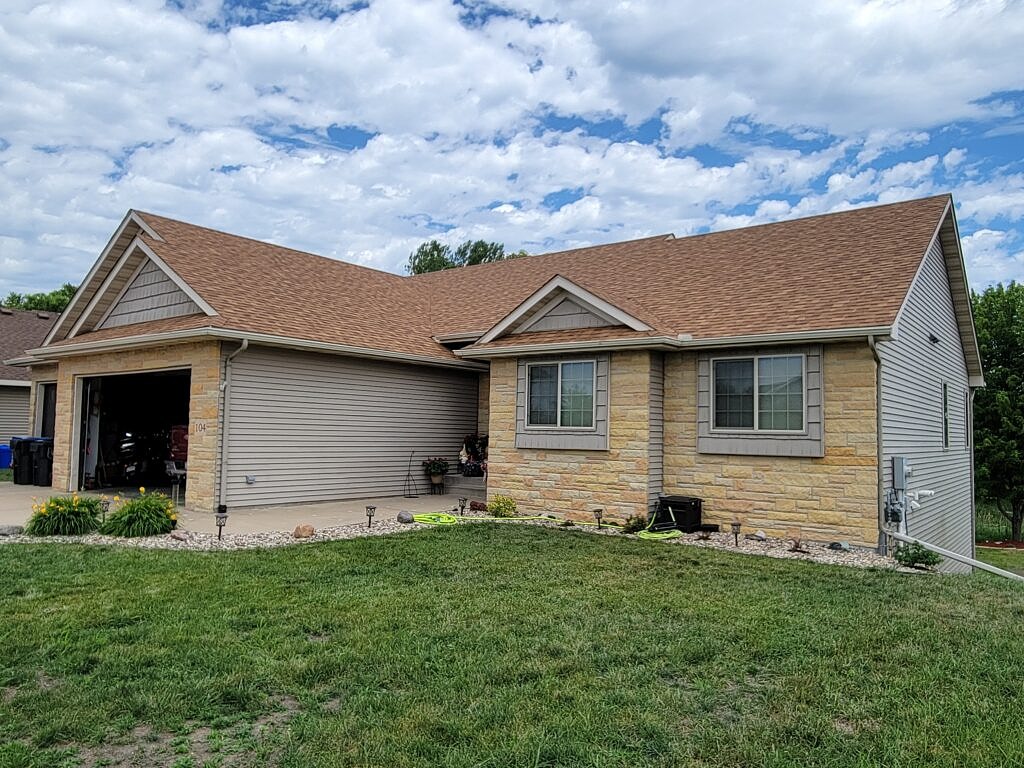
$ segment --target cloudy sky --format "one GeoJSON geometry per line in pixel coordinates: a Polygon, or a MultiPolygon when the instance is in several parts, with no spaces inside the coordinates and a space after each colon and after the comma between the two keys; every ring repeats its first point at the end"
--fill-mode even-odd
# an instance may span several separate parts
{"type": "Polygon", "coordinates": [[[349,1],[231,0],[3,0],[0,11],[0,296],[79,281],[129,207],[399,272],[412,249],[430,237],[450,242],[481,238],[536,252],[665,232],[683,235],[951,191],[955,196],[972,285],[1024,279],[1024,4],[1015,1],[645,2],[641,0],[349,1]]]}

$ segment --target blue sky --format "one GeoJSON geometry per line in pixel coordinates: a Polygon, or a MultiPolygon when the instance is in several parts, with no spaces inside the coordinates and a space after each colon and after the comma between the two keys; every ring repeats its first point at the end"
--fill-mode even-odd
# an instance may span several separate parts
{"type": "Polygon", "coordinates": [[[980,1],[710,3],[566,0],[489,2],[425,0],[223,2],[219,0],[59,0],[45,4],[8,0],[0,13],[0,296],[80,281],[127,209],[137,208],[392,271],[424,240],[492,239],[533,253],[667,232],[683,235],[947,192],[954,195],[973,287],[1024,278],[1024,73],[1020,63],[1024,8],[1020,2],[980,1]]]}

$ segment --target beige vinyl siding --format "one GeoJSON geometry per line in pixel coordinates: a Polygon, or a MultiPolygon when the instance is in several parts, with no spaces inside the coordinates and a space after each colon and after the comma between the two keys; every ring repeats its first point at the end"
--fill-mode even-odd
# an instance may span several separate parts
{"type": "Polygon", "coordinates": [[[198,314],[202,310],[154,263],[147,260],[99,328],[110,328],[160,319],[198,314]]]}
{"type": "Polygon", "coordinates": [[[353,358],[254,348],[240,354],[232,363],[229,412],[226,503],[231,507],[401,495],[412,450],[412,471],[421,494],[429,490],[419,463],[428,456],[446,456],[454,467],[465,435],[476,431],[479,374],[353,358]],[[256,479],[247,485],[246,476],[256,479]]]}
{"type": "MultiPolygon", "coordinates": [[[[878,345],[882,366],[882,403],[883,479],[886,490],[892,486],[892,456],[906,456],[914,470],[907,482],[911,490],[935,490],[935,496],[921,501],[921,509],[907,513],[908,534],[968,556],[973,556],[971,466],[964,399],[969,380],[940,245],[937,240],[930,248],[898,322],[898,338],[878,345]],[[949,385],[950,447],[943,447],[942,383],[949,385]],[[928,339],[931,333],[939,340],[935,344],[928,339]]],[[[942,566],[945,571],[965,571],[969,567],[946,560],[942,566]]]]}
{"type": "Polygon", "coordinates": [[[9,444],[11,437],[30,435],[29,414],[30,387],[0,386],[0,444],[9,444]]]}
{"type": "Polygon", "coordinates": [[[612,324],[568,298],[564,299],[522,330],[528,332],[562,330],[608,326],[612,324]]]}
{"type": "Polygon", "coordinates": [[[649,398],[650,415],[649,417],[648,510],[652,514],[656,509],[663,489],[664,451],[664,356],[660,353],[652,353],[649,398]]]}

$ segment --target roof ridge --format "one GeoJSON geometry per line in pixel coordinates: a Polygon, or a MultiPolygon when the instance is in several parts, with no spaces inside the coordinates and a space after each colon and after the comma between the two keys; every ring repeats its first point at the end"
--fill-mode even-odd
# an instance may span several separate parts
{"type": "Polygon", "coordinates": [[[136,209],[131,209],[137,214],[144,218],[148,217],[166,221],[193,229],[202,230],[220,236],[251,243],[284,251],[302,256],[310,257],[337,265],[355,268],[394,278],[405,279],[402,275],[338,258],[327,256],[309,251],[305,251],[252,237],[224,231],[178,219],[136,209]]]}
{"type": "Polygon", "coordinates": [[[804,216],[754,224],[746,224],[742,226],[692,234],[674,238],[679,242],[734,232],[738,230],[750,230],[776,226],[796,224],[817,219],[842,216],[853,213],[919,204],[940,199],[952,200],[952,193],[948,192],[936,195],[886,203],[861,205],[837,211],[831,211],[804,216]]]}

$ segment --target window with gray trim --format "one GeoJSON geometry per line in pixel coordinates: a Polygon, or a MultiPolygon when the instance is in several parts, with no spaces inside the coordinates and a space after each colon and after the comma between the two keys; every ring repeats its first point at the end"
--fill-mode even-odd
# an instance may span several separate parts
{"type": "Polygon", "coordinates": [[[516,406],[516,448],[585,450],[608,450],[609,376],[610,356],[605,352],[586,359],[567,357],[521,358],[517,362],[516,406]]]}
{"type": "Polygon", "coordinates": [[[701,453],[733,455],[818,457],[825,456],[824,423],[823,349],[821,345],[795,345],[697,353],[697,451],[701,453]],[[787,366],[766,366],[758,373],[757,358],[803,357],[803,380],[799,398],[790,403],[790,377],[787,366]],[[714,361],[748,361],[726,370],[730,377],[720,388],[720,394],[738,399],[716,402],[714,386],[714,361]],[[796,413],[800,413],[802,429],[778,429],[775,423],[796,425],[796,413]],[[721,424],[730,423],[737,426],[715,426],[717,405],[721,424]],[[764,429],[744,425],[757,425],[759,416],[764,429]],[[770,411],[772,428],[767,427],[770,411]]]}
{"type": "Polygon", "coordinates": [[[713,425],[714,430],[741,430],[804,432],[804,355],[766,355],[737,358],[714,359],[712,363],[713,391],[714,400],[713,425]]]}

